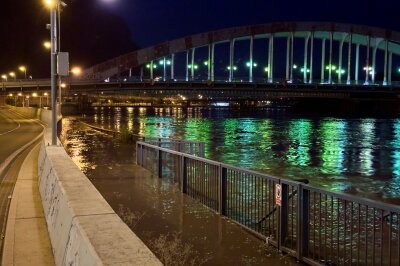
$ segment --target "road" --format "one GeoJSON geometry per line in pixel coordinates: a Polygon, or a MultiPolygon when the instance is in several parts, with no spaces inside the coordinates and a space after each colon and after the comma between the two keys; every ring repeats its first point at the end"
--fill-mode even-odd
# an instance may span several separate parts
{"type": "MultiPolygon", "coordinates": [[[[10,155],[37,137],[42,132],[43,127],[37,120],[24,118],[13,110],[6,108],[0,108],[0,164],[4,162],[10,155]]],[[[9,206],[11,197],[19,171],[22,164],[29,151],[41,140],[39,140],[29,147],[17,157],[15,159],[7,169],[2,173],[0,173],[0,228],[1,232],[0,247],[0,258],[2,254],[3,243],[9,206]]]]}

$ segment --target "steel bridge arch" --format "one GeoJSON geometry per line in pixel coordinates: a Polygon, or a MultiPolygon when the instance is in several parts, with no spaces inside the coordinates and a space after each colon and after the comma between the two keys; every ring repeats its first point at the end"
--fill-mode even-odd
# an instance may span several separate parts
{"type": "Polygon", "coordinates": [[[84,70],[82,77],[88,79],[103,79],[117,75],[132,68],[139,67],[147,63],[173,54],[187,51],[195,48],[237,40],[243,40],[253,38],[268,38],[271,36],[278,38],[303,38],[307,41],[311,34],[315,39],[329,40],[338,41],[343,46],[344,42],[349,42],[351,37],[351,43],[369,47],[374,50],[384,50],[391,55],[400,55],[400,32],[376,27],[340,23],[326,22],[281,22],[279,23],[273,23],[229,28],[220,30],[197,34],[162,43],[122,55],[91,67],[84,70]]]}

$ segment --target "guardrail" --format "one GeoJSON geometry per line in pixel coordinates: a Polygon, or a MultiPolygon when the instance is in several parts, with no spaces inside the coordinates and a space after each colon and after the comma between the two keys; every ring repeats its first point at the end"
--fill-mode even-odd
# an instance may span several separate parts
{"type": "MultiPolygon", "coordinates": [[[[231,84],[270,84],[269,80],[265,77],[261,78],[254,78],[252,82],[249,82],[248,77],[244,76],[240,77],[236,77],[230,82],[227,77],[216,77],[212,82],[207,79],[199,77],[192,79],[186,80],[186,77],[176,77],[173,79],[167,79],[164,81],[161,76],[150,79],[149,77],[131,76],[122,76],[118,78],[110,78],[105,80],[101,79],[88,79],[76,77],[77,78],[68,78],[64,80],[64,83],[71,86],[87,85],[116,84],[116,85],[125,83],[134,84],[150,83],[169,84],[179,83],[198,84],[210,84],[214,83],[231,84]]],[[[348,84],[347,80],[338,81],[333,79],[330,83],[327,79],[323,80],[315,79],[310,83],[309,82],[305,83],[302,79],[296,79],[289,81],[283,78],[275,78],[272,84],[303,85],[311,86],[316,85],[340,85],[338,86],[355,85],[369,87],[400,87],[400,81],[394,81],[387,85],[383,85],[381,81],[367,83],[366,85],[364,80],[351,80],[348,84]]],[[[37,87],[50,87],[50,79],[35,79],[31,80],[21,79],[13,81],[0,82],[0,87],[5,88],[37,87]]]]}
{"type": "Polygon", "coordinates": [[[170,178],[179,183],[181,191],[221,214],[231,219],[251,232],[264,239],[281,250],[310,265],[400,265],[400,207],[340,193],[331,192],[298,182],[275,177],[210,160],[179,152],[143,142],[137,142],[136,146],[137,158],[137,164],[149,170],[160,178],[170,178]]]}

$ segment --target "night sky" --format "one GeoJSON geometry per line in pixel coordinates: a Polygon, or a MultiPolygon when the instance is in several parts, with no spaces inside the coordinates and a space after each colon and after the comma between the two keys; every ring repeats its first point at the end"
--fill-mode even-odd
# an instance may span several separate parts
{"type": "MultiPolygon", "coordinates": [[[[335,1],[319,0],[305,1],[281,0],[277,1],[255,0],[244,1],[212,0],[195,1],[191,0],[172,0],[166,1],[154,0],[64,0],[69,5],[62,13],[62,50],[70,52],[71,64],[86,67],[121,54],[161,42],[196,33],[236,26],[283,21],[330,21],[371,25],[400,31],[400,1],[392,0],[369,1],[365,0],[339,0],[335,1]]],[[[49,32],[44,28],[49,19],[48,11],[44,8],[41,0],[13,0],[2,4],[0,11],[1,24],[0,61],[0,71],[4,73],[14,70],[21,64],[26,64],[29,68],[28,72],[35,77],[47,77],[49,66],[49,52],[44,49],[42,43],[49,38],[49,32]]]]}

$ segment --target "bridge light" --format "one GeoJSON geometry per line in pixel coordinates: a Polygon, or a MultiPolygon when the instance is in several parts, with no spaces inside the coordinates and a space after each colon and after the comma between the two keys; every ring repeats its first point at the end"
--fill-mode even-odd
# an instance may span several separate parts
{"type": "Polygon", "coordinates": [[[297,69],[297,65],[295,63],[293,66],[293,69],[297,69]]]}
{"type": "Polygon", "coordinates": [[[171,65],[171,61],[169,60],[168,59],[166,63],[168,64],[166,65],[171,65]]]}
{"type": "Polygon", "coordinates": [[[150,68],[150,64],[147,64],[146,67],[147,68],[149,69],[150,68]]]}
{"type": "Polygon", "coordinates": [[[233,70],[236,71],[237,69],[236,65],[235,67],[234,65],[233,70]]]}
{"type": "Polygon", "coordinates": [[[194,65],[194,69],[198,69],[198,65],[194,65]]]}
{"type": "Polygon", "coordinates": [[[48,93],[46,92],[42,95],[47,96],[48,96],[48,93]]]}
{"type": "Polygon", "coordinates": [[[156,69],[157,67],[157,65],[155,63],[153,66],[153,69],[156,69]]]}
{"type": "Polygon", "coordinates": [[[398,71],[400,74],[400,68],[399,66],[398,71]]]}
{"type": "Polygon", "coordinates": [[[17,75],[13,72],[11,72],[10,71],[9,76],[15,78],[16,76],[17,75]]]}
{"type": "Polygon", "coordinates": [[[310,73],[310,69],[307,69],[307,73],[310,73]]]}
{"type": "Polygon", "coordinates": [[[6,81],[7,81],[7,75],[4,74],[0,77],[3,79],[6,81]]]}
{"type": "Polygon", "coordinates": [[[247,62],[246,65],[248,67],[252,66],[251,65],[250,62],[247,62]]]}
{"type": "Polygon", "coordinates": [[[188,66],[188,69],[191,69],[192,67],[192,65],[190,63],[188,66]]]}
{"type": "Polygon", "coordinates": [[[158,63],[161,65],[163,65],[165,61],[163,60],[162,60],[158,63]]]}
{"type": "Polygon", "coordinates": [[[14,95],[11,93],[7,96],[12,97],[14,95]]]}
{"type": "Polygon", "coordinates": [[[265,67],[264,70],[264,72],[269,72],[269,67],[265,67]]]}
{"type": "Polygon", "coordinates": [[[32,97],[37,97],[38,95],[35,91],[33,94],[32,92],[32,97]]]}
{"type": "Polygon", "coordinates": [[[61,83],[60,87],[61,85],[61,88],[66,88],[66,84],[65,83],[61,83]]]}
{"type": "Polygon", "coordinates": [[[208,66],[208,61],[204,61],[204,65],[207,66],[208,66]]]}

